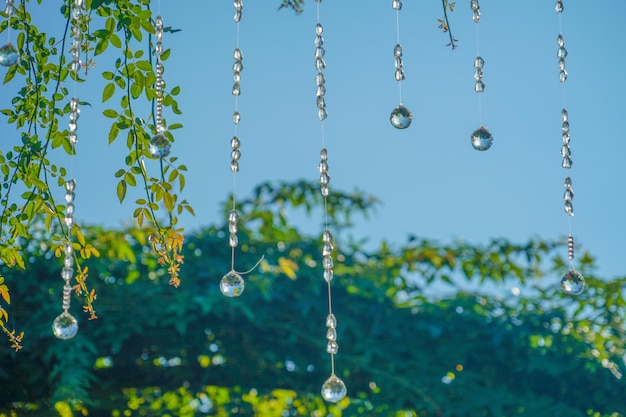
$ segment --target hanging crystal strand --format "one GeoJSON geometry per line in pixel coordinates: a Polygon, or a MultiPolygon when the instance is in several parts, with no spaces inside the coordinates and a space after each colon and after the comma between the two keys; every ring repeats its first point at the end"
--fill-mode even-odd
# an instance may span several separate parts
{"type": "Polygon", "coordinates": [[[14,0],[6,0],[5,12],[8,16],[7,37],[7,43],[0,47],[0,65],[7,67],[11,66],[16,65],[19,57],[19,52],[15,46],[11,43],[10,39],[11,19],[14,9],[14,0]]]}
{"type": "MultiPolygon", "coordinates": [[[[69,312],[71,298],[72,287],[70,283],[74,273],[73,247],[70,238],[64,245],[64,261],[61,276],[64,281],[62,306],[63,311],[54,321],[52,326],[53,334],[60,339],[69,339],[75,336],[78,330],[78,321],[69,312]]],[[[69,230],[74,226],[74,205],[75,189],[76,183],[73,178],[66,183],[66,192],[65,196],[66,204],[65,222],[68,229],[68,237],[70,236],[69,230]]]]}
{"type": "MultiPolygon", "coordinates": [[[[579,295],[584,291],[585,285],[584,277],[574,269],[574,238],[571,232],[572,217],[574,216],[573,202],[574,194],[571,177],[567,176],[564,181],[564,210],[568,217],[568,220],[570,232],[567,239],[569,267],[568,272],[561,278],[561,286],[566,294],[575,295],[579,295]]],[[[568,75],[565,66],[565,60],[567,56],[567,52],[562,31],[562,24],[563,0],[557,0],[555,10],[558,15],[559,21],[559,33],[557,37],[557,44],[558,48],[557,53],[559,72],[559,81],[565,89],[564,85],[568,75]]],[[[562,159],[561,166],[565,169],[571,169],[572,165],[570,142],[570,127],[568,111],[564,106],[561,112],[562,143],[560,152],[562,159]]]]}
{"type": "MultiPolygon", "coordinates": [[[[243,54],[239,46],[239,26],[242,18],[243,0],[234,0],[234,10],[235,8],[234,20],[237,28],[236,43],[237,44],[233,54],[234,61],[233,66],[233,81],[232,94],[234,98],[235,109],[232,116],[232,121],[234,125],[234,135],[230,141],[231,151],[230,169],[234,178],[239,170],[239,161],[241,157],[240,140],[237,134],[237,128],[240,122],[241,118],[238,108],[238,98],[241,92],[241,88],[240,84],[243,67],[243,54]]],[[[229,272],[223,276],[220,282],[220,290],[223,295],[229,297],[236,297],[241,295],[245,288],[245,283],[240,273],[235,271],[235,249],[238,245],[238,223],[240,216],[236,208],[235,185],[233,185],[233,189],[232,208],[228,216],[229,244],[231,251],[231,268],[229,272]]]]}
{"type": "MultiPolygon", "coordinates": [[[[333,270],[334,264],[332,254],[334,248],[333,243],[333,237],[329,229],[328,221],[326,220],[325,229],[322,235],[322,257],[323,277],[327,284],[328,304],[328,314],[326,318],[326,351],[330,355],[331,375],[322,385],[321,394],[326,401],[335,403],[347,396],[347,389],[345,384],[335,373],[335,356],[338,352],[337,333],[337,321],[332,308],[332,293],[331,282],[334,276],[333,270]]],[[[315,29],[315,67],[317,71],[316,79],[317,89],[316,95],[317,99],[318,117],[321,123],[322,133],[322,146],[318,168],[320,176],[320,191],[324,199],[325,218],[328,219],[328,198],[330,194],[329,184],[330,180],[328,161],[328,152],[325,146],[324,121],[327,116],[324,98],[325,92],[325,80],[323,72],[326,66],[324,59],[323,38],[323,28],[320,22],[320,4],[322,0],[316,0],[317,6],[317,23],[315,29]]]]}
{"type": "Polygon", "coordinates": [[[481,57],[479,49],[479,33],[478,26],[481,16],[479,1],[477,0],[471,0],[470,5],[472,12],[472,18],[476,25],[476,34],[477,54],[473,65],[475,70],[474,75],[475,82],[474,86],[474,90],[478,95],[478,102],[480,121],[480,127],[471,133],[470,142],[473,148],[479,151],[484,151],[489,149],[493,143],[493,137],[489,130],[482,124],[482,99],[481,95],[485,89],[485,85],[483,81],[483,73],[485,62],[483,58],[481,57]]]}
{"type": "Polygon", "coordinates": [[[409,109],[402,104],[402,82],[405,78],[402,46],[400,40],[399,17],[400,10],[402,9],[402,4],[401,0],[392,0],[392,7],[396,13],[396,22],[397,42],[393,50],[393,52],[395,63],[395,72],[394,76],[399,86],[399,98],[400,104],[393,109],[390,116],[390,121],[393,127],[397,129],[405,129],[409,127],[412,121],[413,116],[409,109]]]}
{"type": "Polygon", "coordinates": [[[155,88],[155,127],[156,133],[149,142],[148,151],[151,156],[155,158],[160,159],[167,157],[171,150],[171,145],[169,141],[165,136],[165,128],[163,120],[163,93],[165,84],[163,79],[164,69],[161,58],[163,51],[163,21],[160,15],[155,18],[156,38],[156,43],[154,49],[154,54],[156,58],[155,77],[156,75],[155,88]]]}

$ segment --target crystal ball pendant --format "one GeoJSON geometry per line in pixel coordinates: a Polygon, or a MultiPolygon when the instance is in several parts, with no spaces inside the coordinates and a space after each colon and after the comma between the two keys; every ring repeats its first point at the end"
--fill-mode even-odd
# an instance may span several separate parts
{"type": "Polygon", "coordinates": [[[561,286],[566,294],[571,295],[578,295],[582,293],[584,289],[585,285],[585,281],[583,276],[575,270],[571,269],[562,277],[561,282],[561,286]]]}
{"type": "Polygon", "coordinates": [[[236,297],[240,296],[243,292],[245,288],[245,283],[242,277],[236,272],[232,270],[222,277],[220,284],[220,290],[224,296],[229,297],[236,297]]]}
{"type": "Polygon", "coordinates": [[[60,339],[65,340],[72,338],[75,336],[78,330],[78,323],[76,319],[71,314],[64,310],[54,321],[52,327],[53,332],[56,337],[60,339]]]}
{"type": "Polygon", "coordinates": [[[473,148],[479,151],[484,151],[489,149],[492,145],[493,141],[493,137],[489,130],[483,126],[481,126],[473,132],[470,139],[472,144],[473,148]]]}
{"type": "Polygon", "coordinates": [[[347,389],[343,381],[336,376],[337,375],[332,374],[323,384],[321,392],[322,396],[326,401],[330,402],[335,403],[341,400],[345,397],[347,393],[347,389]]]}
{"type": "Polygon", "coordinates": [[[19,57],[19,53],[17,49],[13,44],[9,42],[1,47],[0,48],[0,65],[7,67],[14,66],[17,62],[19,57]]]}
{"type": "Polygon", "coordinates": [[[393,127],[397,129],[404,129],[409,127],[412,121],[413,116],[411,112],[404,106],[400,104],[392,111],[390,117],[390,121],[393,127]]]}
{"type": "Polygon", "coordinates": [[[151,139],[149,145],[148,150],[151,156],[159,159],[164,158],[168,156],[171,150],[171,144],[163,134],[159,133],[151,139]]]}

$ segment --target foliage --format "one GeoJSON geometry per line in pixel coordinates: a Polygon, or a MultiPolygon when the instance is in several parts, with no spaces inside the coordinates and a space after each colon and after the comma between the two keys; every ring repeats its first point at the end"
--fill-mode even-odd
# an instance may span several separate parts
{"type": "Polygon", "coordinates": [[[383,416],[618,416],[626,415],[624,371],[624,320],[626,304],[621,289],[626,283],[626,276],[607,282],[595,276],[593,259],[585,254],[577,267],[588,278],[589,288],[580,298],[562,296],[557,281],[567,267],[561,244],[534,240],[520,246],[499,238],[481,246],[459,241],[446,245],[412,236],[403,246],[345,241],[344,234],[353,216],[366,215],[375,208],[376,200],[362,193],[337,193],[330,210],[333,233],[338,237],[333,295],[338,323],[337,372],[348,385],[349,397],[336,404],[323,403],[318,390],[330,371],[325,346],[326,288],[319,259],[320,237],[305,235],[289,223],[290,212],[309,209],[320,194],[315,185],[298,182],[291,184],[262,184],[240,205],[240,269],[249,269],[264,255],[260,269],[246,276],[246,292],[237,299],[225,299],[218,290],[219,278],[229,270],[230,251],[227,224],[216,225],[186,237],[184,283],[178,290],[163,284],[170,278],[146,246],[144,232],[135,228],[118,232],[86,227],[86,238],[101,250],[101,257],[85,261],[99,295],[99,322],[81,321],[77,338],[62,342],[51,337],[50,322],[57,313],[60,296],[49,261],[53,255],[44,235],[27,247],[26,271],[2,270],[16,284],[13,320],[31,336],[18,356],[5,348],[2,352],[0,415],[45,415],[52,408],[91,415],[160,416],[236,415],[383,416]]]}

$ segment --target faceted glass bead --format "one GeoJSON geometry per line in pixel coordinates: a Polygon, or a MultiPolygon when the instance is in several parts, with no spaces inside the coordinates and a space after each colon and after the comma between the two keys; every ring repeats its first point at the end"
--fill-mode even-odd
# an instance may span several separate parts
{"type": "Polygon", "coordinates": [[[0,47],[0,65],[7,67],[13,66],[17,63],[19,56],[18,49],[10,42],[0,47]]]}
{"type": "Polygon", "coordinates": [[[150,141],[148,149],[149,152],[152,157],[161,159],[167,157],[170,153],[171,149],[171,145],[169,141],[165,137],[163,134],[158,134],[153,137],[150,141]]]}
{"type": "Polygon", "coordinates": [[[393,127],[397,129],[404,129],[409,127],[412,121],[413,116],[411,112],[404,106],[400,104],[392,111],[390,117],[390,121],[393,127]]]}
{"type": "Polygon", "coordinates": [[[326,161],[327,161],[328,157],[327,155],[328,153],[327,148],[322,148],[320,151],[320,156],[321,160],[326,161]]]}
{"type": "Polygon", "coordinates": [[[572,186],[572,182],[571,177],[566,177],[564,181],[564,184],[565,188],[570,188],[572,186]]]}
{"type": "MultiPolygon", "coordinates": [[[[75,189],[76,185],[76,181],[73,179],[68,180],[65,185],[66,186],[66,190],[70,193],[72,193],[75,189]]],[[[72,195],[73,198],[73,194],[69,194],[72,195]]],[[[67,197],[66,200],[67,202],[67,197]]]]}
{"type": "Polygon", "coordinates": [[[558,62],[558,65],[560,70],[564,70],[565,68],[565,60],[564,58],[560,58],[558,62]]]}
{"type": "Polygon", "coordinates": [[[324,96],[326,92],[326,89],[324,85],[320,85],[319,87],[318,85],[316,92],[316,96],[321,97],[319,96],[324,96]]]}
{"type": "Polygon", "coordinates": [[[335,403],[343,399],[347,394],[347,389],[343,381],[337,377],[333,373],[324,383],[321,392],[323,399],[329,402],[335,403]]]}
{"type": "Polygon", "coordinates": [[[470,5],[472,11],[478,10],[479,8],[479,4],[478,0],[471,0],[470,5]]]}
{"type": "Polygon", "coordinates": [[[325,84],[325,78],[323,74],[324,73],[319,72],[316,76],[316,83],[319,87],[320,86],[325,84]]]}
{"type": "Polygon", "coordinates": [[[234,59],[238,61],[242,61],[243,57],[243,54],[240,48],[236,48],[234,51],[233,56],[234,59]]]}
{"type": "Polygon", "coordinates": [[[334,249],[332,244],[328,243],[326,243],[323,245],[322,254],[324,256],[330,256],[333,250],[334,249]]]}
{"type": "Polygon", "coordinates": [[[232,249],[233,248],[238,246],[238,238],[236,234],[230,234],[229,239],[229,245],[232,249]]]}
{"type": "Polygon", "coordinates": [[[563,12],[563,5],[562,1],[558,0],[556,4],[555,9],[556,13],[560,13],[559,14],[563,12]]]}
{"type": "Polygon", "coordinates": [[[564,45],[564,39],[561,33],[557,37],[557,44],[559,47],[563,47],[564,45]]]}
{"type": "Polygon", "coordinates": [[[566,70],[561,70],[559,74],[559,81],[562,83],[564,83],[567,79],[568,74],[566,70]]]}
{"type": "Polygon", "coordinates": [[[237,111],[236,110],[233,114],[233,123],[238,125],[241,119],[240,113],[237,111]]]}
{"type": "Polygon", "coordinates": [[[402,68],[403,66],[403,61],[401,57],[396,57],[395,60],[395,67],[398,68],[402,68]]]}
{"type": "Polygon", "coordinates": [[[564,204],[564,209],[566,213],[570,216],[574,216],[573,208],[573,204],[571,200],[566,200],[564,204]]]}
{"type": "Polygon", "coordinates": [[[582,293],[585,287],[585,282],[584,278],[581,274],[571,268],[563,277],[561,280],[561,286],[566,294],[573,295],[578,295],[582,293]]]}
{"type": "Polygon", "coordinates": [[[63,280],[68,281],[72,278],[73,274],[73,269],[70,267],[64,267],[61,272],[61,276],[63,280]]]}
{"type": "Polygon", "coordinates": [[[488,129],[483,126],[474,131],[471,136],[470,140],[472,145],[474,149],[481,151],[488,150],[492,146],[493,140],[492,134],[490,133],[488,129]]]}
{"type": "Polygon", "coordinates": [[[573,200],[574,196],[574,192],[570,189],[566,189],[564,193],[564,199],[565,201],[569,201],[573,200]]]}
{"type": "Polygon", "coordinates": [[[234,21],[239,24],[242,18],[242,14],[241,10],[237,10],[234,15],[234,21]]]}
{"type": "Polygon", "coordinates": [[[332,269],[326,269],[328,270],[324,270],[323,275],[324,280],[328,283],[329,283],[333,280],[334,276],[334,271],[333,273],[332,269]]]}
{"type": "Polygon", "coordinates": [[[69,256],[70,257],[64,257],[64,268],[68,268],[68,269],[72,268],[74,264],[74,260],[73,257],[69,256]]]}
{"type": "Polygon", "coordinates": [[[571,150],[569,146],[565,145],[563,145],[561,149],[561,156],[563,157],[570,156],[571,154],[571,150]]]}
{"type": "Polygon", "coordinates": [[[403,54],[402,50],[402,46],[400,44],[396,44],[396,45],[394,48],[394,56],[397,57],[401,57],[403,54]]]}
{"type": "Polygon", "coordinates": [[[474,67],[477,68],[483,68],[484,66],[484,60],[481,56],[477,56],[475,59],[474,63],[474,67]]]}
{"type": "Polygon", "coordinates": [[[323,32],[323,27],[321,23],[317,23],[315,29],[316,35],[317,35],[321,36],[323,32]]]}
{"type": "Polygon", "coordinates": [[[569,133],[570,127],[569,123],[566,119],[566,121],[563,121],[562,126],[562,132],[565,133],[569,133]]]}
{"type": "Polygon", "coordinates": [[[234,72],[238,73],[242,72],[243,68],[243,64],[241,60],[237,60],[233,63],[233,67],[232,68],[234,72]]]}
{"type": "Polygon", "coordinates": [[[557,52],[557,57],[561,59],[563,59],[567,57],[567,51],[564,47],[560,47],[557,52]]]}
{"type": "Polygon", "coordinates": [[[395,77],[396,81],[400,81],[405,80],[405,74],[403,70],[404,69],[398,68],[395,72],[395,77]]]}
{"type": "Polygon", "coordinates": [[[315,57],[318,58],[323,58],[325,55],[325,51],[323,47],[317,47],[315,51],[315,57]]]}
{"type": "Polygon", "coordinates": [[[479,9],[473,11],[473,15],[472,18],[474,22],[478,23],[480,20],[481,14],[479,9]]]}
{"type": "Polygon", "coordinates": [[[228,227],[229,233],[233,234],[237,233],[238,229],[236,223],[229,223],[228,227]]]}
{"type": "Polygon", "coordinates": [[[561,118],[563,122],[568,121],[568,110],[565,108],[564,107],[561,113],[561,118]]]}
{"type": "Polygon", "coordinates": [[[565,156],[562,161],[562,167],[566,169],[570,169],[573,163],[573,162],[570,156],[565,156]]]}
{"type": "Polygon", "coordinates": [[[334,265],[334,264],[333,260],[331,256],[324,256],[322,262],[323,269],[328,270],[332,269],[334,265]]]}
{"type": "Polygon", "coordinates": [[[571,138],[569,133],[567,132],[562,134],[562,142],[565,144],[569,144],[571,138]]]}
{"type": "Polygon", "coordinates": [[[322,240],[324,243],[331,243],[333,239],[333,237],[330,231],[329,230],[325,230],[323,233],[322,240]]]}
{"type": "Polygon", "coordinates": [[[78,323],[76,319],[71,314],[65,311],[55,319],[52,326],[53,333],[57,338],[65,340],[72,338],[75,336],[78,330],[78,323]]]}
{"type": "Polygon", "coordinates": [[[230,155],[233,160],[237,161],[239,160],[241,156],[241,152],[237,149],[235,149],[231,151],[231,155],[230,155]]]}
{"type": "Polygon", "coordinates": [[[326,68],[326,64],[324,59],[322,58],[316,58],[315,63],[315,68],[319,71],[321,71],[325,69],[326,68]]]}
{"type": "Polygon", "coordinates": [[[317,35],[314,41],[314,45],[317,47],[322,47],[324,43],[324,37],[320,35],[317,35]]]}
{"type": "Polygon", "coordinates": [[[327,118],[328,114],[325,108],[323,108],[318,110],[318,119],[321,121],[325,120],[327,118]]]}
{"type": "Polygon", "coordinates": [[[330,180],[330,176],[326,173],[322,173],[320,176],[320,184],[326,186],[329,184],[330,180]]]}
{"type": "Polygon", "coordinates": [[[230,144],[233,149],[239,148],[240,146],[240,140],[237,136],[233,136],[233,137],[231,140],[230,144]]]}
{"type": "Polygon", "coordinates": [[[326,321],[326,326],[330,328],[336,328],[337,326],[337,321],[335,316],[332,313],[328,315],[326,321]]]}
{"type": "Polygon", "coordinates": [[[321,161],[318,165],[318,169],[320,173],[324,173],[328,172],[328,163],[325,161],[321,161]]]}
{"type": "Polygon", "coordinates": [[[483,75],[483,69],[481,68],[476,68],[476,70],[474,76],[474,77],[476,81],[480,81],[482,79],[483,75]]]}
{"type": "Polygon", "coordinates": [[[231,223],[237,223],[239,219],[239,214],[237,210],[231,210],[228,217],[228,222],[231,223]]]}
{"type": "Polygon", "coordinates": [[[232,95],[237,96],[239,96],[241,92],[241,88],[239,83],[237,82],[233,84],[232,91],[232,95]]]}
{"type": "Polygon", "coordinates": [[[316,104],[319,109],[322,109],[326,107],[325,100],[323,96],[318,96],[316,99],[316,104]]]}
{"type": "Polygon", "coordinates": [[[401,0],[393,0],[392,3],[392,8],[396,10],[401,10],[402,8],[402,4],[401,0]]]}
{"type": "Polygon", "coordinates": [[[224,296],[231,297],[237,297],[241,295],[244,290],[245,286],[244,280],[239,274],[234,271],[231,271],[222,277],[220,284],[220,290],[224,296]]]}
{"type": "Polygon", "coordinates": [[[328,329],[326,335],[327,340],[332,341],[336,341],[337,337],[337,332],[335,328],[331,327],[329,328],[328,329]]]}
{"type": "Polygon", "coordinates": [[[483,81],[479,79],[475,84],[475,88],[474,89],[476,93],[480,93],[484,92],[485,86],[484,82],[483,81]]]}
{"type": "Polygon", "coordinates": [[[326,349],[327,353],[332,354],[337,354],[338,350],[338,344],[336,341],[332,340],[328,341],[326,349]]]}
{"type": "Polygon", "coordinates": [[[231,172],[238,172],[239,170],[239,163],[236,161],[231,161],[230,168],[231,172]]]}

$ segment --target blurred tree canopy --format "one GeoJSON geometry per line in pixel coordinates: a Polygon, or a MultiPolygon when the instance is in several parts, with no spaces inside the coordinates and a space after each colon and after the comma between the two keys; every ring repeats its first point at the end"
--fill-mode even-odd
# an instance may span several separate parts
{"type": "Polygon", "coordinates": [[[47,231],[25,243],[25,270],[1,267],[12,287],[11,325],[27,332],[23,350],[16,354],[6,343],[0,346],[0,416],[295,416],[421,416],[490,416],[626,416],[624,329],[626,276],[609,280],[595,276],[593,258],[585,253],[576,268],[587,277],[588,287],[581,297],[562,296],[558,283],[567,266],[562,243],[535,240],[519,245],[500,238],[480,246],[461,241],[444,244],[411,235],[402,245],[361,241],[348,237],[353,216],[366,216],[376,207],[376,199],[361,192],[331,194],[329,201],[331,227],[337,239],[335,278],[333,282],[334,311],[338,320],[337,373],[348,385],[348,397],[336,404],[325,403],[318,392],[330,372],[325,348],[326,284],[322,277],[320,236],[302,232],[291,225],[287,216],[298,210],[315,212],[321,198],[316,184],[298,182],[261,184],[249,199],[241,201],[240,244],[236,252],[240,270],[249,269],[264,255],[261,266],[246,277],[246,292],[236,300],[222,297],[217,284],[230,267],[227,224],[217,224],[186,236],[182,284],[178,289],[167,285],[169,275],[156,261],[141,229],[109,230],[85,226],[86,239],[101,253],[84,261],[99,297],[95,304],[100,318],[91,322],[79,314],[80,330],[74,339],[63,341],[53,337],[50,324],[61,308],[60,260],[55,258],[47,231]]]}

